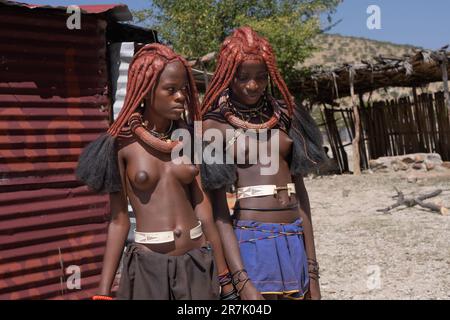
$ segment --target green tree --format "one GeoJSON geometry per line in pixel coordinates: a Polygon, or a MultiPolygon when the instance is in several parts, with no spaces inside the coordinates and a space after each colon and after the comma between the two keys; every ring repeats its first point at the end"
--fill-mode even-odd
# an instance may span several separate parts
{"type": "Polygon", "coordinates": [[[320,13],[328,13],[329,22],[331,23],[331,15],[336,7],[343,0],[186,0],[182,1],[170,0],[152,0],[149,9],[134,12],[135,22],[141,23],[158,31],[161,39],[172,46],[178,52],[189,58],[196,58],[211,52],[217,52],[221,43],[234,28],[246,25],[253,27],[256,31],[268,38],[275,50],[279,66],[288,83],[295,78],[297,72],[294,67],[308,57],[315,49],[313,40],[316,35],[321,32],[320,13]]]}

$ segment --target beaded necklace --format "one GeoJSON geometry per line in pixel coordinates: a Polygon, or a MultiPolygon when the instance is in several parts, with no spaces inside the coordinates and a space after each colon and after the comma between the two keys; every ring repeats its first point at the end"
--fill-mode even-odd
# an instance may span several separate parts
{"type": "Polygon", "coordinates": [[[165,131],[167,132],[161,133],[156,131],[156,130],[148,128],[148,120],[146,120],[142,122],[142,125],[154,136],[162,140],[166,140],[169,139],[172,131],[174,121],[172,119],[168,130],[165,131]]]}
{"type": "Polygon", "coordinates": [[[267,119],[268,118],[265,113],[268,109],[266,102],[266,97],[264,96],[254,108],[248,108],[244,105],[238,102],[231,99],[231,106],[233,113],[246,122],[250,122],[250,120],[255,118],[259,116],[260,123],[264,123],[263,117],[267,119]]]}
{"type": "Polygon", "coordinates": [[[178,145],[179,141],[173,141],[169,138],[173,127],[173,120],[169,129],[164,133],[159,133],[152,129],[152,130],[147,129],[148,123],[143,121],[142,116],[139,112],[136,112],[131,115],[128,122],[132,133],[142,141],[151,147],[161,152],[166,153],[170,153],[174,147],[178,145]]]}
{"type": "Polygon", "coordinates": [[[266,117],[263,111],[265,106],[267,108],[267,101],[265,96],[255,108],[248,109],[243,105],[230,100],[229,95],[229,90],[227,89],[220,97],[218,102],[220,111],[225,118],[231,125],[244,129],[252,129],[256,130],[273,128],[279,121],[281,112],[278,103],[273,103],[273,97],[267,95],[273,108],[273,114],[267,122],[263,122],[263,116],[266,117]],[[248,122],[250,119],[259,115],[261,123],[257,124],[248,122]]]}

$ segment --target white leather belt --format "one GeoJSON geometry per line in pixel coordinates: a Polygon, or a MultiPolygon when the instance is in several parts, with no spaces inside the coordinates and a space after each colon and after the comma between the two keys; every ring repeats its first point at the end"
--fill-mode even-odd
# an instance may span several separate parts
{"type": "Polygon", "coordinates": [[[288,183],[287,185],[282,187],[278,187],[275,185],[260,185],[244,187],[237,189],[237,199],[242,199],[246,198],[263,196],[272,195],[277,195],[278,191],[287,190],[289,196],[296,193],[295,187],[295,183],[288,183]]]}
{"type": "MultiPolygon", "coordinates": [[[[135,243],[148,244],[157,244],[171,242],[175,240],[174,231],[150,232],[139,232],[134,229],[135,239],[135,243]]],[[[195,239],[199,237],[203,234],[201,221],[199,221],[197,226],[191,229],[190,230],[190,238],[195,239]]]]}

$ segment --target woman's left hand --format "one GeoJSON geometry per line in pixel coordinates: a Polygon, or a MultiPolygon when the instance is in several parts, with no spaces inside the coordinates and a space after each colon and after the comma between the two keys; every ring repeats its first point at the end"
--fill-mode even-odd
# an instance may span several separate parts
{"type": "Polygon", "coordinates": [[[310,278],[309,287],[309,289],[305,297],[306,300],[321,300],[321,296],[319,282],[317,279],[310,278]]]}

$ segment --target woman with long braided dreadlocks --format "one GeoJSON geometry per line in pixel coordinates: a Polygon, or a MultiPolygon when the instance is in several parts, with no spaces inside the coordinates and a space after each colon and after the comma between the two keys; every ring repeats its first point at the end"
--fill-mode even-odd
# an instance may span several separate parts
{"type": "Polygon", "coordinates": [[[117,295],[118,299],[219,299],[220,284],[229,298],[233,297],[233,286],[223,281],[224,277],[218,277],[217,273],[226,274],[227,270],[219,235],[214,222],[210,205],[202,189],[197,167],[192,162],[177,164],[171,160],[171,151],[180,141],[169,140],[174,129],[187,127],[187,123],[182,120],[182,113],[189,122],[200,118],[200,114],[197,91],[191,71],[186,61],[167,47],[159,44],[148,44],[137,52],[129,66],[127,89],[124,105],[118,117],[106,133],[87,146],[80,157],[77,172],[78,178],[98,193],[110,193],[111,216],[98,295],[92,299],[111,299],[110,291],[130,227],[127,205],[129,200],[136,217],[135,242],[128,246],[123,259],[123,269],[117,295]],[[188,112],[186,117],[185,106],[188,112]]]}
{"type": "Polygon", "coordinates": [[[232,279],[242,299],[272,299],[283,298],[300,299],[307,298],[320,299],[318,265],[316,258],[308,195],[303,182],[303,175],[325,159],[320,132],[308,112],[302,106],[297,106],[277,68],[274,53],[269,42],[247,26],[236,30],[222,43],[217,67],[202,104],[203,130],[219,129],[226,138],[228,129],[234,132],[230,139],[222,141],[225,154],[231,150],[232,163],[208,165],[202,165],[201,170],[203,185],[208,191],[224,248],[232,279]],[[237,143],[242,132],[257,131],[258,148],[266,148],[268,153],[277,151],[261,139],[264,128],[270,137],[278,137],[279,152],[275,156],[279,163],[278,172],[268,175],[261,174],[264,159],[259,158],[253,163],[249,162],[249,145],[237,143]],[[234,185],[237,195],[237,201],[231,218],[226,198],[230,185],[234,185]],[[279,102],[268,92],[269,87],[273,93],[277,89],[283,99],[279,102]],[[235,163],[239,153],[246,155],[246,163],[235,163]]]}

